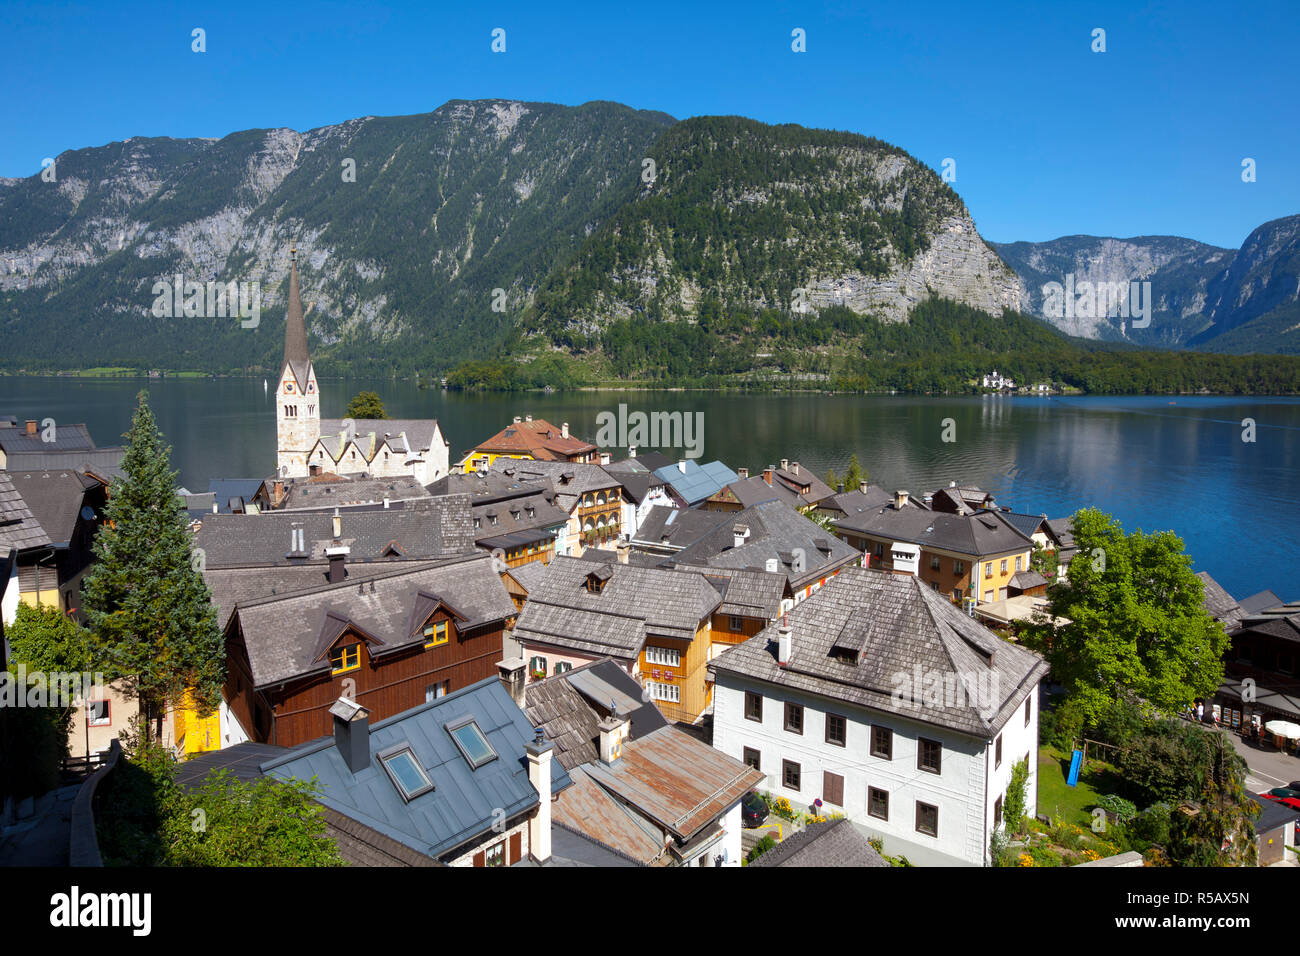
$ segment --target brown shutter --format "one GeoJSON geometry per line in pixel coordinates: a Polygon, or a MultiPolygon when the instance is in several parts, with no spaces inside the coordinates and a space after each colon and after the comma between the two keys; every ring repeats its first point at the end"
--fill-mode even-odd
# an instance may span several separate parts
{"type": "Polygon", "coordinates": [[[844,779],[842,775],[824,772],[823,798],[825,802],[838,806],[843,806],[843,791],[844,779]]]}
{"type": "Polygon", "coordinates": [[[481,851],[474,854],[473,861],[473,867],[486,867],[486,857],[485,852],[481,851]]]}
{"type": "Polygon", "coordinates": [[[509,849],[509,858],[508,862],[511,864],[517,863],[521,858],[521,833],[517,832],[510,836],[509,849]]]}

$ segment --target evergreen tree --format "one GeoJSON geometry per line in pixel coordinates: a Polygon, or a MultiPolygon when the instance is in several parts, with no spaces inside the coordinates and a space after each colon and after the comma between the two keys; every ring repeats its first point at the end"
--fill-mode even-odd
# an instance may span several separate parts
{"type": "Polygon", "coordinates": [[[167,704],[178,704],[188,688],[201,713],[209,713],[219,702],[224,673],[224,654],[214,606],[191,552],[191,537],[170,466],[170,448],[164,444],[145,392],[140,392],[122,463],[125,476],[114,481],[94,547],[96,561],[83,581],[84,605],[96,644],[92,659],[104,661],[104,669],[125,676],[141,701],[147,729],[151,721],[158,736],[167,704]]]}
{"type": "Polygon", "coordinates": [[[867,479],[867,472],[861,468],[860,464],[855,453],[851,458],[844,479],[846,491],[856,490],[859,486],[861,482],[867,479]]]}

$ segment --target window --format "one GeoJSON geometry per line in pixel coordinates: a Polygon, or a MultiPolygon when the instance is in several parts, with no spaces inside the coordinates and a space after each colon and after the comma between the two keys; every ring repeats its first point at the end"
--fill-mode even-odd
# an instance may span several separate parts
{"type": "Polygon", "coordinates": [[[1032,695],[1026,698],[1024,713],[1024,724],[1027,728],[1031,722],[1032,706],[1032,695]]]}
{"type": "Polygon", "coordinates": [[[871,755],[892,761],[892,729],[879,726],[873,726],[871,734],[871,755]]]}
{"type": "Polygon", "coordinates": [[[801,776],[801,769],[799,764],[788,760],[783,760],[782,778],[784,787],[797,792],[800,790],[801,776]]]}
{"type": "Polygon", "coordinates": [[[960,589],[954,589],[952,593],[952,597],[954,602],[960,603],[962,599],[962,594],[960,589]]]}
{"type": "Polygon", "coordinates": [[[883,544],[879,543],[875,543],[875,556],[879,558],[883,557],[883,544]]]}
{"type": "Polygon", "coordinates": [[[1002,824],[1002,811],[1003,797],[999,796],[995,801],[994,806],[994,827],[996,828],[1002,824]]]}
{"type": "Polygon", "coordinates": [[[1022,567],[1023,557],[1018,555],[1015,560],[1015,570],[1018,572],[1022,571],[1022,567]]]}
{"type": "Polygon", "coordinates": [[[446,696],[449,691],[449,681],[444,681],[432,684],[426,686],[425,696],[426,702],[430,702],[441,697],[446,696]]]}
{"type": "Polygon", "coordinates": [[[87,716],[87,724],[94,727],[107,726],[111,725],[111,709],[109,700],[95,700],[86,702],[87,716]]]}
{"type": "Polygon", "coordinates": [[[361,644],[359,642],[339,647],[332,651],[330,657],[332,672],[336,674],[360,668],[360,652],[361,644]]]}
{"type": "Polygon", "coordinates": [[[826,729],[825,742],[842,747],[846,746],[847,721],[843,716],[832,714],[826,714],[826,729]]]}
{"type": "Polygon", "coordinates": [[[941,568],[941,558],[937,555],[932,555],[930,558],[930,568],[935,571],[939,571],[941,568]]]}
{"type": "Polygon", "coordinates": [[[843,807],[844,803],[844,776],[824,771],[824,778],[822,798],[825,803],[843,807]]]}
{"type": "Polygon", "coordinates": [[[1005,575],[1007,571],[1007,559],[1002,559],[1000,563],[1000,573],[1005,575]]]}
{"type": "Polygon", "coordinates": [[[953,573],[959,575],[964,574],[966,569],[965,561],[954,559],[953,564],[953,573]]]}
{"type": "Polygon", "coordinates": [[[554,674],[562,674],[572,669],[572,663],[561,661],[557,661],[554,667],[554,674]]]}
{"type": "Polygon", "coordinates": [[[730,631],[738,633],[743,631],[743,620],[741,617],[734,615],[729,615],[728,627],[730,631]]]}
{"type": "Polygon", "coordinates": [[[790,732],[802,735],[803,731],[803,706],[786,702],[785,707],[785,714],[784,729],[790,732]]]}
{"type": "Polygon", "coordinates": [[[501,867],[505,865],[505,841],[501,841],[487,848],[485,858],[485,865],[488,867],[501,867]]]}
{"type": "Polygon", "coordinates": [[[466,718],[457,723],[446,725],[448,731],[473,770],[497,758],[497,754],[488,742],[473,718],[466,718]]]}
{"type": "Polygon", "coordinates": [[[656,700],[659,700],[672,703],[680,703],[680,687],[676,684],[650,681],[649,685],[656,700]]]}
{"type": "Polygon", "coordinates": [[[992,562],[987,562],[985,565],[985,578],[992,578],[992,570],[993,566],[992,562]]]}
{"type": "Polygon", "coordinates": [[[918,738],[918,745],[917,768],[923,770],[938,774],[941,770],[941,756],[942,748],[940,742],[924,738],[918,738]]]}
{"type": "Polygon", "coordinates": [[[381,763],[404,800],[408,801],[434,788],[423,768],[419,765],[409,745],[405,745],[380,755],[381,763]]]}
{"type": "Polygon", "coordinates": [[[916,805],[916,822],[915,827],[917,832],[932,836],[937,837],[938,821],[938,807],[918,801],[916,805]]]}
{"type": "Polygon", "coordinates": [[[446,621],[428,624],[423,628],[423,633],[426,639],[425,647],[427,648],[447,643],[448,639],[448,625],[446,621]]]}
{"type": "Polygon", "coordinates": [[[984,593],[984,602],[988,603],[993,600],[993,590],[986,590],[984,593]]]}
{"type": "Polygon", "coordinates": [[[547,659],[542,656],[535,656],[530,659],[530,671],[536,676],[538,675],[545,676],[547,669],[547,659]]]}
{"type": "Polygon", "coordinates": [[[762,707],[763,699],[761,694],[753,692],[745,692],[745,719],[762,722],[762,707]]]}
{"type": "Polygon", "coordinates": [[[647,645],[645,651],[647,663],[675,667],[680,666],[680,651],[676,649],[647,645]]]}
{"type": "Polygon", "coordinates": [[[889,793],[885,790],[868,786],[868,815],[887,821],[889,817],[889,793]]]}
{"type": "Polygon", "coordinates": [[[995,740],[995,769],[1001,766],[1002,759],[1002,736],[1000,733],[995,740]]]}
{"type": "Polygon", "coordinates": [[[760,751],[747,747],[743,747],[743,762],[748,766],[755,770],[761,770],[761,756],[760,751]]]}

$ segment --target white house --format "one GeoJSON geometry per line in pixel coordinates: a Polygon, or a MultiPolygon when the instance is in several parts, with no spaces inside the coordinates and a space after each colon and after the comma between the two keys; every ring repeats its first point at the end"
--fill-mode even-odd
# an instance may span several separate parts
{"type": "Polygon", "coordinates": [[[786,615],[786,624],[773,626],[718,656],[707,668],[714,681],[714,747],[766,773],[764,789],[804,810],[820,797],[824,810],[843,814],[867,834],[882,837],[886,854],[901,854],[921,865],[984,865],[994,829],[1001,825],[1003,804],[1014,764],[1028,758],[1027,814],[1036,814],[1037,689],[1048,668],[1040,656],[1004,641],[967,616],[918,578],[850,567],[786,615]]]}

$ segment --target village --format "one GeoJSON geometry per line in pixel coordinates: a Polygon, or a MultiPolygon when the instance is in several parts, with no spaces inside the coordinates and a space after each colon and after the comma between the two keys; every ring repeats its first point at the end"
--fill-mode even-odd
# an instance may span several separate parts
{"type": "MultiPolygon", "coordinates": [[[[309,351],[296,260],[292,267],[282,373],[275,387],[276,470],[270,476],[212,477],[206,490],[176,489],[176,507],[221,637],[219,700],[210,709],[188,692],[168,695],[164,714],[146,710],[130,679],[115,678],[77,702],[64,745],[61,785],[44,792],[12,785],[0,821],[0,853],[9,863],[40,862],[103,862],[96,835],[94,788],[109,787],[144,725],[176,761],[176,780],[191,790],[222,770],[238,781],[313,781],[326,835],[344,864],[396,866],[834,866],[1139,865],[1175,860],[1179,807],[1159,820],[1119,794],[1142,735],[1099,740],[1086,703],[1076,675],[1054,672],[1040,635],[1074,633],[1063,599],[1107,571],[1091,522],[1004,503],[955,476],[945,487],[887,491],[852,472],[833,484],[789,458],[752,467],[627,447],[626,458],[525,411],[454,456],[436,420],[321,417],[322,385],[309,351]]],[[[1223,679],[1200,695],[1143,709],[1148,737],[1166,720],[1229,739],[1248,769],[1252,821],[1240,863],[1293,866],[1300,804],[1295,656],[1300,606],[1268,590],[1235,598],[1203,571],[1195,613],[1222,644],[1223,679]]],[[[21,663],[23,615],[45,612],[83,624],[97,596],[84,594],[116,488],[131,476],[130,449],[96,447],[84,425],[60,424],[52,441],[39,420],[0,419],[0,586],[9,670],[21,663]]],[[[1181,816],[1210,815],[1189,797],[1181,816]]],[[[1015,388],[995,372],[985,387],[1015,388]]]]}

